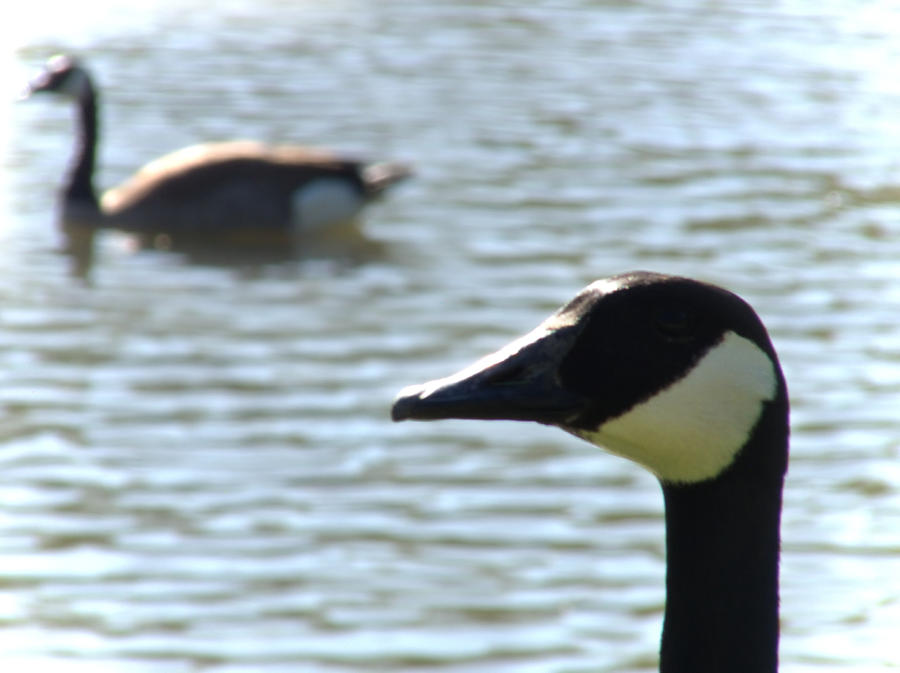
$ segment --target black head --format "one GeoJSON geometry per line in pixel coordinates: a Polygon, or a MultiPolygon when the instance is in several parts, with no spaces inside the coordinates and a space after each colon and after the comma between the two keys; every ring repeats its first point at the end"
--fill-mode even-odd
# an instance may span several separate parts
{"type": "Polygon", "coordinates": [[[594,282],[529,334],[453,376],[403,390],[392,411],[394,420],[456,418],[530,420],[557,426],[646,466],[665,482],[696,482],[715,477],[731,464],[752,433],[766,406],[784,397],[784,384],[778,361],[764,327],[749,304],[724,289],[690,279],[644,272],[633,272],[594,282]]]}
{"type": "Polygon", "coordinates": [[[24,97],[43,92],[55,93],[78,99],[90,94],[92,89],[90,77],[85,68],[81,66],[77,60],[70,56],[64,55],[57,55],[48,60],[43,71],[32,80],[27,87],[24,97]]]}

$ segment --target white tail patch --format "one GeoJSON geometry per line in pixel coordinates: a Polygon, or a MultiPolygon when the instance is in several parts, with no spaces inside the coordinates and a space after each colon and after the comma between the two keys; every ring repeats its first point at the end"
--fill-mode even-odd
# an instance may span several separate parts
{"type": "Polygon", "coordinates": [[[777,390],[777,379],[774,366],[768,355],[752,342],[729,331],[686,375],[648,400],[600,426],[596,431],[578,432],[579,436],[644,466],[663,481],[677,483],[699,482],[716,476],[729,466],[749,438],[761,414],[764,402],[773,399],[777,390]]]}
{"type": "Polygon", "coordinates": [[[313,180],[294,192],[292,196],[292,209],[295,232],[300,236],[317,232],[330,226],[349,222],[356,218],[364,204],[364,199],[357,187],[339,178],[331,177],[313,180]]]}

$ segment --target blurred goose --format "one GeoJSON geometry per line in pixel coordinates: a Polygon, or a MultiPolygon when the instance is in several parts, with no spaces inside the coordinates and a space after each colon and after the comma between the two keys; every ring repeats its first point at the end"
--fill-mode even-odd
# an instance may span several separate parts
{"type": "Polygon", "coordinates": [[[773,673],[778,667],[778,569],[782,489],[788,455],[788,394],[778,359],[763,325],[749,304],[726,290],[690,279],[635,271],[593,283],[534,330],[455,375],[403,389],[392,407],[393,420],[458,418],[527,420],[552,425],[641,464],[661,482],[666,511],[667,595],[659,669],[665,673],[773,673]]]}
{"type": "Polygon", "coordinates": [[[71,250],[89,266],[95,228],[114,228],[142,235],[142,239],[174,248],[197,246],[293,246],[309,236],[353,221],[364,205],[383,193],[387,188],[410,175],[408,166],[391,162],[370,164],[341,157],[330,150],[291,146],[273,146],[247,141],[201,144],[174,152],[149,163],[123,184],[97,198],[93,182],[98,132],[98,94],[88,70],[68,55],[50,58],[43,72],[30,83],[25,96],[46,92],[63,95],[77,103],[79,122],[74,163],[61,192],[62,221],[71,250]]]}

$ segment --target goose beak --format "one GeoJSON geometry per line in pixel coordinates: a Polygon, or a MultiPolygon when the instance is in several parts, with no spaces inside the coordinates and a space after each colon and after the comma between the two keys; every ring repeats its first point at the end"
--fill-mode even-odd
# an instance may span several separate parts
{"type": "Polygon", "coordinates": [[[464,419],[533,421],[551,425],[559,425],[578,415],[586,403],[583,398],[563,388],[558,378],[558,367],[574,337],[574,328],[561,328],[547,333],[538,329],[451,376],[404,388],[395,399],[391,412],[393,421],[414,420],[464,419]]]}
{"type": "Polygon", "coordinates": [[[40,73],[25,84],[21,89],[17,100],[22,101],[29,99],[36,93],[46,90],[50,84],[50,73],[45,71],[40,73]]]}
{"type": "Polygon", "coordinates": [[[16,100],[21,102],[29,99],[35,92],[39,90],[34,81],[32,81],[22,86],[17,95],[16,100]]]}

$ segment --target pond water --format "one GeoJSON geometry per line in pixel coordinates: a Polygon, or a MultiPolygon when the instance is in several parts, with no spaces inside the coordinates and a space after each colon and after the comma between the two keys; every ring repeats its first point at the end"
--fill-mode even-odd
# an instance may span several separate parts
{"type": "Polygon", "coordinates": [[[782,669],[855,672],[896,669],[900,595],[900,15],[890,3],[635,2],[277,1],[194,2],[106,0],[85,6],[56,1],[25,8],[7,36],[10,94],[53,53],[72,50],[91,67],[101,88],[103,122],[98,183],[112,187],[153,157],[194,142],[239,137],[327,146],[415,163],[417,176],[368,210],[361,229],[374,246],[364,258],[319,257],[257,267],[195,264],[174,254],[135,251],[121,235],[105,234],[90,287],[71,279],[53,224],[54,197],[72,146],[72,110],[60,101],[39,99],[6,107],[0,235],[0,664],[4,670],[249,673],[383,671],[465,673],[655,671],[664,593],[662,502],[657,483],[640,469],[552,428],[512,423],[391,424],[388,408],[400,387],[450,373],[532,327],[594,278],[636,268],[689,275],[724,285],[750,300],[769,327],[786,372],[792,397],[792,459],[785,496],[782,573],[782,669]]]}

